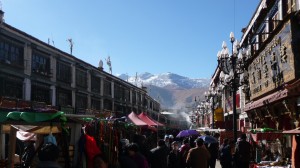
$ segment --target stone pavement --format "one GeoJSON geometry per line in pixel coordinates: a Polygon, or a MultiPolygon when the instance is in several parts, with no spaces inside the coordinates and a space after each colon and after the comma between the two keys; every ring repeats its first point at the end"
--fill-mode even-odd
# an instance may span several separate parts
{"type": "Polygon", "coordinates": [[[217,160],[216,163],[216,167],[214,168],[221,168],[221,166],[219,160],[217,160]]]}

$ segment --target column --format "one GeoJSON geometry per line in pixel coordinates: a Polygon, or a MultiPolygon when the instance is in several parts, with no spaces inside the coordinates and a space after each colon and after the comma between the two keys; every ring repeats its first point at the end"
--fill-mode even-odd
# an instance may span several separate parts
{"type": "MultiPolygon", "coordinates": [[[[76,88],[76,68],[75,63],[72,63],[71,66],[72,79],[70,80],[72,80],[71,84],[71,88],[74,89],[72,88],[76,88]]],[[[75,108],[76,106],[76,91],[74,90],[72,90],[72,106],[73,107],[75,108]]],[[[76,109],[75,110],[76,112],[76,109]]]]}
{"type": "Polygon", "coordinates": [[[50,88],[51,94],[51,98],[52,106],[56,106],[56,87],[53,85],[51,85],[50,88]]]}
{"type": "Polygon", "coordinates": [[[25,78],[23,82],[23,86],[24,90],[23,96],[25,100],[30,101],[31,99],[31,80],[29,78],[25,78]]]}

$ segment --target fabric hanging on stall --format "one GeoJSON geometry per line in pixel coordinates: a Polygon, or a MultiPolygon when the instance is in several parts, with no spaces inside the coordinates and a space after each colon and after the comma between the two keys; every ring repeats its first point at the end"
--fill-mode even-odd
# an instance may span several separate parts
{"type": "Polygon", "coordinates": [[[36,134],[34,133],[27,132],[20,130],[18,131],[17,132],[17,138],[22,141],[36,141],[36,134]]]}
{"type": "Polygon", "coordinates": [[[44,137],[44,144],[49,143],[54,143],[52,144],[57,145],[57,143],[56,139],[52,134],[51,132],[49,135],[44,137]]]}

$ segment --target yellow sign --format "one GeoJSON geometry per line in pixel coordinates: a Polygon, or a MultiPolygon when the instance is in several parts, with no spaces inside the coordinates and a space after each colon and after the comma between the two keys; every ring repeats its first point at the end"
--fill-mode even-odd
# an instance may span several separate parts
{"type": "Polygon", "coordinates": [[[216,110],[215,108],[214,115],[214,121],[224,121],[223,108],[217,108],[216,110]]]}

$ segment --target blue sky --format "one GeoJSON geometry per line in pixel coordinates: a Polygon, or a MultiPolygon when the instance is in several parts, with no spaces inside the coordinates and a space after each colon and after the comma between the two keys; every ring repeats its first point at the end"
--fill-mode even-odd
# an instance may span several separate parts
{"type": "Polygon", "coordinates": [[[258,5],[261,0],[97,0],[85,1],[63,0],[1,0],[2,5],[2,9],[5,13],[5,22],[45,42],[50,38],[58,49],[69,53],[70,49],[67,39],[72,38],[74,42],[73,55],[97,67],[100,58],[104,61],[104,70],[108,71],[108,67],[105,63],[105,59],[110,55],[113,74],[119,74],[124,73],[132,76],[138,73],[148,72],[155,74],[170,72],[183,76],[194,78],[210,78],[214,72],[217,65],[217,53],[221,48],[222,41],[229,43],[229,33],[233,31],[237,39],[241,38],[241,29],[247,26],[258,5]]]}

